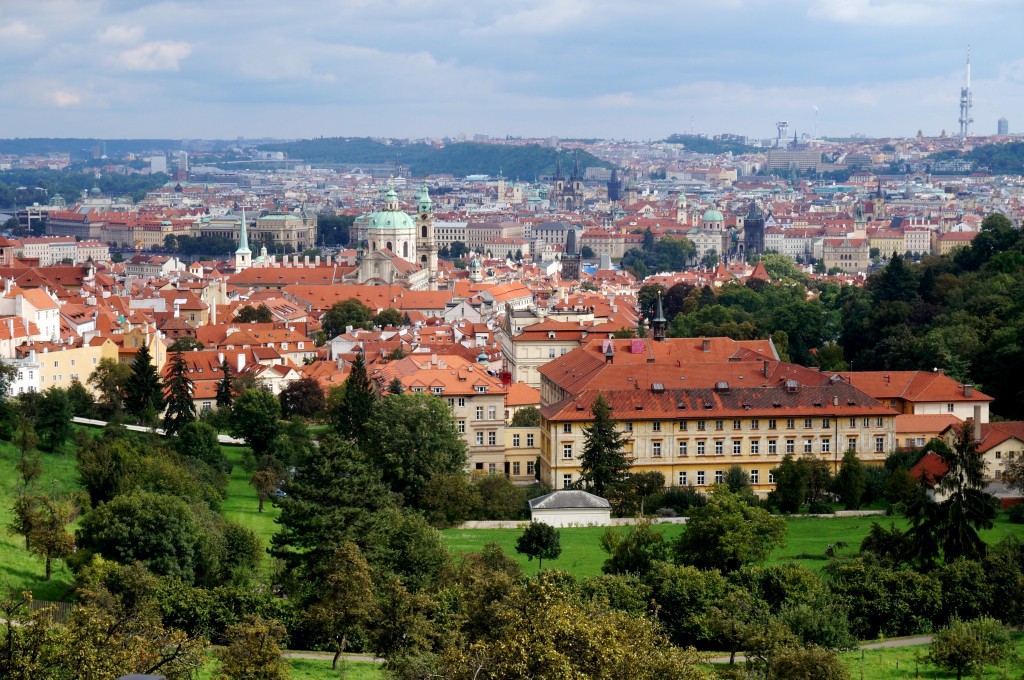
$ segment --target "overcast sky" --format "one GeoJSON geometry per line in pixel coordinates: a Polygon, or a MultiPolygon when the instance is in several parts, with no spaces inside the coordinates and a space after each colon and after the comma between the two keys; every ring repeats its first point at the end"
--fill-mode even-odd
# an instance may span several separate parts
{"type": "Polygon", "coordinates": [[[733,133],[772,137],[776,120],[789,120],[792,131],[838,136],[858,132],[880,137],[956,131],[967,46],[971,44],[976,133],[993,134],[1000,115],[1009,118],[1011,131],[1024,130],[1024,0],[0,0],[0,137],[138,137],[191,138],[361,136],[417,137],[468,134],[656,139],[675,132],[733,133]]]}

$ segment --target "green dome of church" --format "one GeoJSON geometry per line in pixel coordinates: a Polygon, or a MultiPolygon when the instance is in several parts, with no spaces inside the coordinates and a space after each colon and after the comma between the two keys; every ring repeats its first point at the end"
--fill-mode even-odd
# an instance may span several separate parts
{"type": "Polygon", "coordinates": [[[702,219],[703,222],[724,222],[724,217],[722,212],[714,208],[710,208],[704,212],[702,219]]]}
{"type": "Polygon", "coordinates": [[[403,211],[397,211],[384,210],[372,213],[369,220],[369,229],[384,229],[391,230],[414,229],[415,225],[411,217],[403,211]]]}

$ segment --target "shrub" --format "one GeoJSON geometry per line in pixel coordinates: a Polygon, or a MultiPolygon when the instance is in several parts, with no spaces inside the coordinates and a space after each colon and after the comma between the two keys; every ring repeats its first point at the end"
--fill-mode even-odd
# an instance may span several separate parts
{"type": "Polygon", "coordinates": [[[1018,504],[1011,507],[1008,513],[1009,519],[1012,523],[1020,524],[1024,523],[1024,504],[1018,504]]]}
{"type": "Polygon", "coordinates": [[[808,510],[808,514],[834,514],[834,510],[830,504],[821,502],[810,503],[808,510]]]}

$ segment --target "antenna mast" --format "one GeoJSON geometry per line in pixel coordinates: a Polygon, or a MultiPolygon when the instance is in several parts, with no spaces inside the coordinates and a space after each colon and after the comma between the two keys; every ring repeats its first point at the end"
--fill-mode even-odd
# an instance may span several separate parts
{"type": "Polygon", "coordinates": [[[968,45],[967,53],[966,72],[966,86],[961,88],[960,101],[960,115],[959,119],[960,129],[960,137],[966,139],[969,134],[969,125],[974,122],[971,113],[973,106],[973,96],[971,90],[971,83],[970,46],[968,45]]]}

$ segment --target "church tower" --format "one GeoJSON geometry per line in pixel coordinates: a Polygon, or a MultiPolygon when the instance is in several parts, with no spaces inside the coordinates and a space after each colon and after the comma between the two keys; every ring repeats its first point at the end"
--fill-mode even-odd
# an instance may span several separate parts
{"type": "Polygon", "coordinates": [[[432,210],[432,203],[426,183],[417,196],[417,223],[416,252],[419,257],[419,264],[429,272],[429,290],[437,290],[437,263],[438,249],[435,237],[435,225],[432,210]]]}
{"type": "Polygon", "coordinates": [[[687,225],[688,221],[688,204],[684,193],[681,191],[676,201],[676,220],[679,225],[687,225]]]}
{"type": "Polygon", "coordinates": [[[251,266],[251,251],[248,244],[247,224],[244,207],[242,209],[240,232],[239,233],[239,246],[235,253],[235,273],[241,272],[251,266]]]}
{"type": "Polygon", "coordinates": [[[667,322],[663,312],[662,299],[661,293],[659,291],[657,298],[656,315],[652,322],[652,328],[654,340],[658,342],[664,342],[666,338],[667,322]]]}

